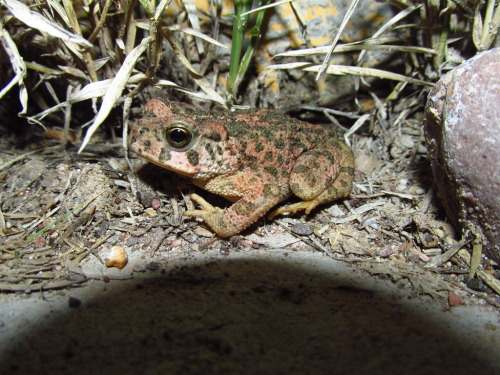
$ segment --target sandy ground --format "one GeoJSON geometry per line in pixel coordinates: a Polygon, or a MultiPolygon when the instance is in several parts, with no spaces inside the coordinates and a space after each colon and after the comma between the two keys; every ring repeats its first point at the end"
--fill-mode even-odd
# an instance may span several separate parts
{"type": "Polygon", "coordinates": [[[268,249],[242,251],[223,256],[217,251],[197,252],[164,258],[165,268],[152,270],[155,263],[143,256],[133,257],[123,270],[107,269],[93,257],[84,262],[82,269],[87,275],[100,278],[75,289],[26,295],[0,294],[0,374],[217,374],[221,373],[272,374],[330,374],[335,373],[374,374],[500,374],[500,319],[496,309],[478,304],[450,308],[443,299],[434,299],[426,295],[415,296],[412,290],[356,269],[354,264],[334,260],[318,252],[268,249]]]}
{"type": "MultiPolygon", "coordinates": [[[[296,114],[308,121],[323,122],[343,134],[347,129],[356,158],[356,182],[350,198],[320,208],[306,219],[296,216],[259,221],[238,238],[227,241],[215,240],[213,246],[199,246],[212,234],[198,222],[181,216],[183,211],[194,207],[188,197],[194,187],[154,166],[141,167],[132,154],[132,166],[125,162],[121,138],[116,137],[123,114],[116,110],[82,154],[75,153],[83,141],[77,132],[71,135],[73,146],[62,147],[63,131],[59,127],[73,114],[72,131],[95,116],[93,103],[80,103],[46,120],[49,133],[20,121],[17,94],[0,104],[0,228],[0,346],[0,375],[9,374],[372,374],[500,374],[500,299],[481,278],[473,291],[468,279],[471,264],[449,250],[471,253],[471,241],[450,227],[436,195],[422,128],[426,89],[373,82],[363,83],[345,77],[316,85],[313,75],[281,72],[249,80],[240,104],[291,109],[296,104],[307,105],[296,114]],[[111,246],[123,246],[129,254],[129,263],[123,270],[109,269],[99,262],[111,246]],[[334,119],[321,120],[322,113],[335,102],[334,119]],[[447,297],[456,294],[462,304],[451,308],[447,297]],[[352,106],[345,99],[356,91],[352,106]],[[369,113],[371,117],[363,124],[357,122],[369,113]]],[[[438,79],[429,57],[412,55],[390,57],[389,65],[414,77],[438,79]]],[[[30,113],[37,113],[36,94],[43,109],[74,93],[74,81],[65,77],[50,79],[59,100],[45,103],[46,87],[40,83],[30,94],[30,113]]],[[[101,56],[115,56],[115,40],[133,19],[118,11],[104,26],[101,56]]],[[[434,28],[423,27],[433,21],[416,19],[403,20],[413,31],[398,27],[407,47],[426,39],[442,41],[434,28]]],[[[168,48],[157,77],[187,84],[186,89],[198,89],[196,83],[186,81],[186,68],[168,48]]],[[[360,2],[358,9],[365,7],[371,22],[351,18],[354,34],[373,35],[383,21],[369,2],[360,2]]],[[[11,19],[5,24],[20,47],[45,46],[31,28],[28,34],[11,19]]],[[[39,60],[25,59],[59,70],[66,60],[69,74],[81,63],[63,51],[50,63],[54,45],[39,60]]],[[[191,103],[190,99],[166,90],[153,89],[134,101],[131,122],[138,118],[147,98],[159,95],[191,103]]],[[[455,52],[471,50],[472,40],[461,26],[448,35],[455,52]]],[[[224,56],[206,72],[207,82],[216,82],[228,62],[224,56]]],[[[479,270],[498,281],[497,264],[483,257],[479,270]]],[[[198,62],[190,42],[185,51],[195,66],[212,66],[211,54],[198,62]]],[[[47,82],[46,73],[29,68],[27,82],[47,82]]],[[[105,72],[119,71],[121,59],[110,59],[105,72]]],[[[223,208],[225,203],[211,197],[207,200],[223,208]]],[[[340,63],[349,65],[345,55],[339,55],[340,63]]],[[[288,60],[265,61],[266,65],[288,60]]],[[[458,26],[466,20],[458,15],[458,26]]],[[[309,22],[310,28],[322,22],[309,22]]],[[[124,45],[136,45],[127,39],[124,45]]],[[[386,61],[387,55],[374,64],[386,61]]]]}

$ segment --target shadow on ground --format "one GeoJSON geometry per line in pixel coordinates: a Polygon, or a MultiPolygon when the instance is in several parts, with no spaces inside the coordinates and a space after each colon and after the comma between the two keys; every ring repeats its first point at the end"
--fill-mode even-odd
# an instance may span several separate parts
{"type": "Polygon", "coordinates": [[[21,345],[9,349],[8,356],[0,365],[0,374],[230,374],[397,374],[493,374],[495,370],[469,350],[454,336],[434,323],[365,285],[348,285],[346,279],[330,278],[284,264],[264,261],[238,260],[187,268],[164,277],[110,285],[91,298],[83,298],[81,306],[67,309],[65,313],[55,317],[23,339],[21,345]]]}

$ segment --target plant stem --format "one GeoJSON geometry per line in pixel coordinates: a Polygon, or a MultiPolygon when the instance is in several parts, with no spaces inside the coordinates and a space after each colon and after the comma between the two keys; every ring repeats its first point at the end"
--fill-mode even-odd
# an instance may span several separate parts
{"type": "Polygon", "coordinates": [[[242,49],[244,36],[249,17],[249,15],[241,16],[241,14],[251,10],[252,1],[244,0],[234,0],[234,7],[235,11],[233,29],[233,34],[231,50],[230,67],[226,90],[228,94],[235,97],[237,88],[235,84],[240,62],[241,53],[242,49]]]}

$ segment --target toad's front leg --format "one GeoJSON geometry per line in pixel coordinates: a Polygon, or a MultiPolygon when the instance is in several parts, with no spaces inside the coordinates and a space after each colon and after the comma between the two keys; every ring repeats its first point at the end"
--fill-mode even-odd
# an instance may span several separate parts
{"type": "MultiPolygon", "coordinates": [[[[238,233],[249,226],[261,217],[271,208],[288,197],[289,193],[286,189],[274,183],[264,183],[264,179],[254,176],[251,179],[251,185],[247,176],[235,175],[230,177],[225,177],[223,181],[218,181],[215,187],[213,181],[201,187],[207,190],[235,201],[231,206],[225,209],[215,207],[196,194],[192,194],[191,198],[203,208],[200,210],[188,210],[182,214],[186,216],[193,216],[202,218],[219,237],[229,237],[238,233]],[[224,182],[224,189],[219,185],[224,182]],[[230,194],[227,193],[231,190],[230,194]]],[[[195,184],[202,186],[199,182],[195,184]]]]}

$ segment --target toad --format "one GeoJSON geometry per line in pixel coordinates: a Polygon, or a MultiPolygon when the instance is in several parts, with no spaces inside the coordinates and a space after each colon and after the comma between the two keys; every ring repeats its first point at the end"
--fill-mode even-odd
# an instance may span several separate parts
{"type": "Polygon", "coordinates": [[[219,237],[229,237],[242,231],[278,204],[294,194],[303,201],[277,208],[270,214],[270,218],[283,213],[294,213],[303,209],[307,215],[318,205],[348,196],[351,190],[354,173],[354,159],[352,151],[345,143],[339,140],[333,131],[295,119],[276,111],[263,109],[238,111],[234,113],[210,113],[198,110],[189,105],[160,99],[152,99],[146,104],[144,116],[132,126],[130,137],[130,149],[140,156],[155,164],[185,176],[198,187],[226,198],[234,203],[226,209],[215,207],[196,194],[191,195],[192,200],[200,205],[201,209],[184,211],[184,215],[202,218],[219,237]]]}

